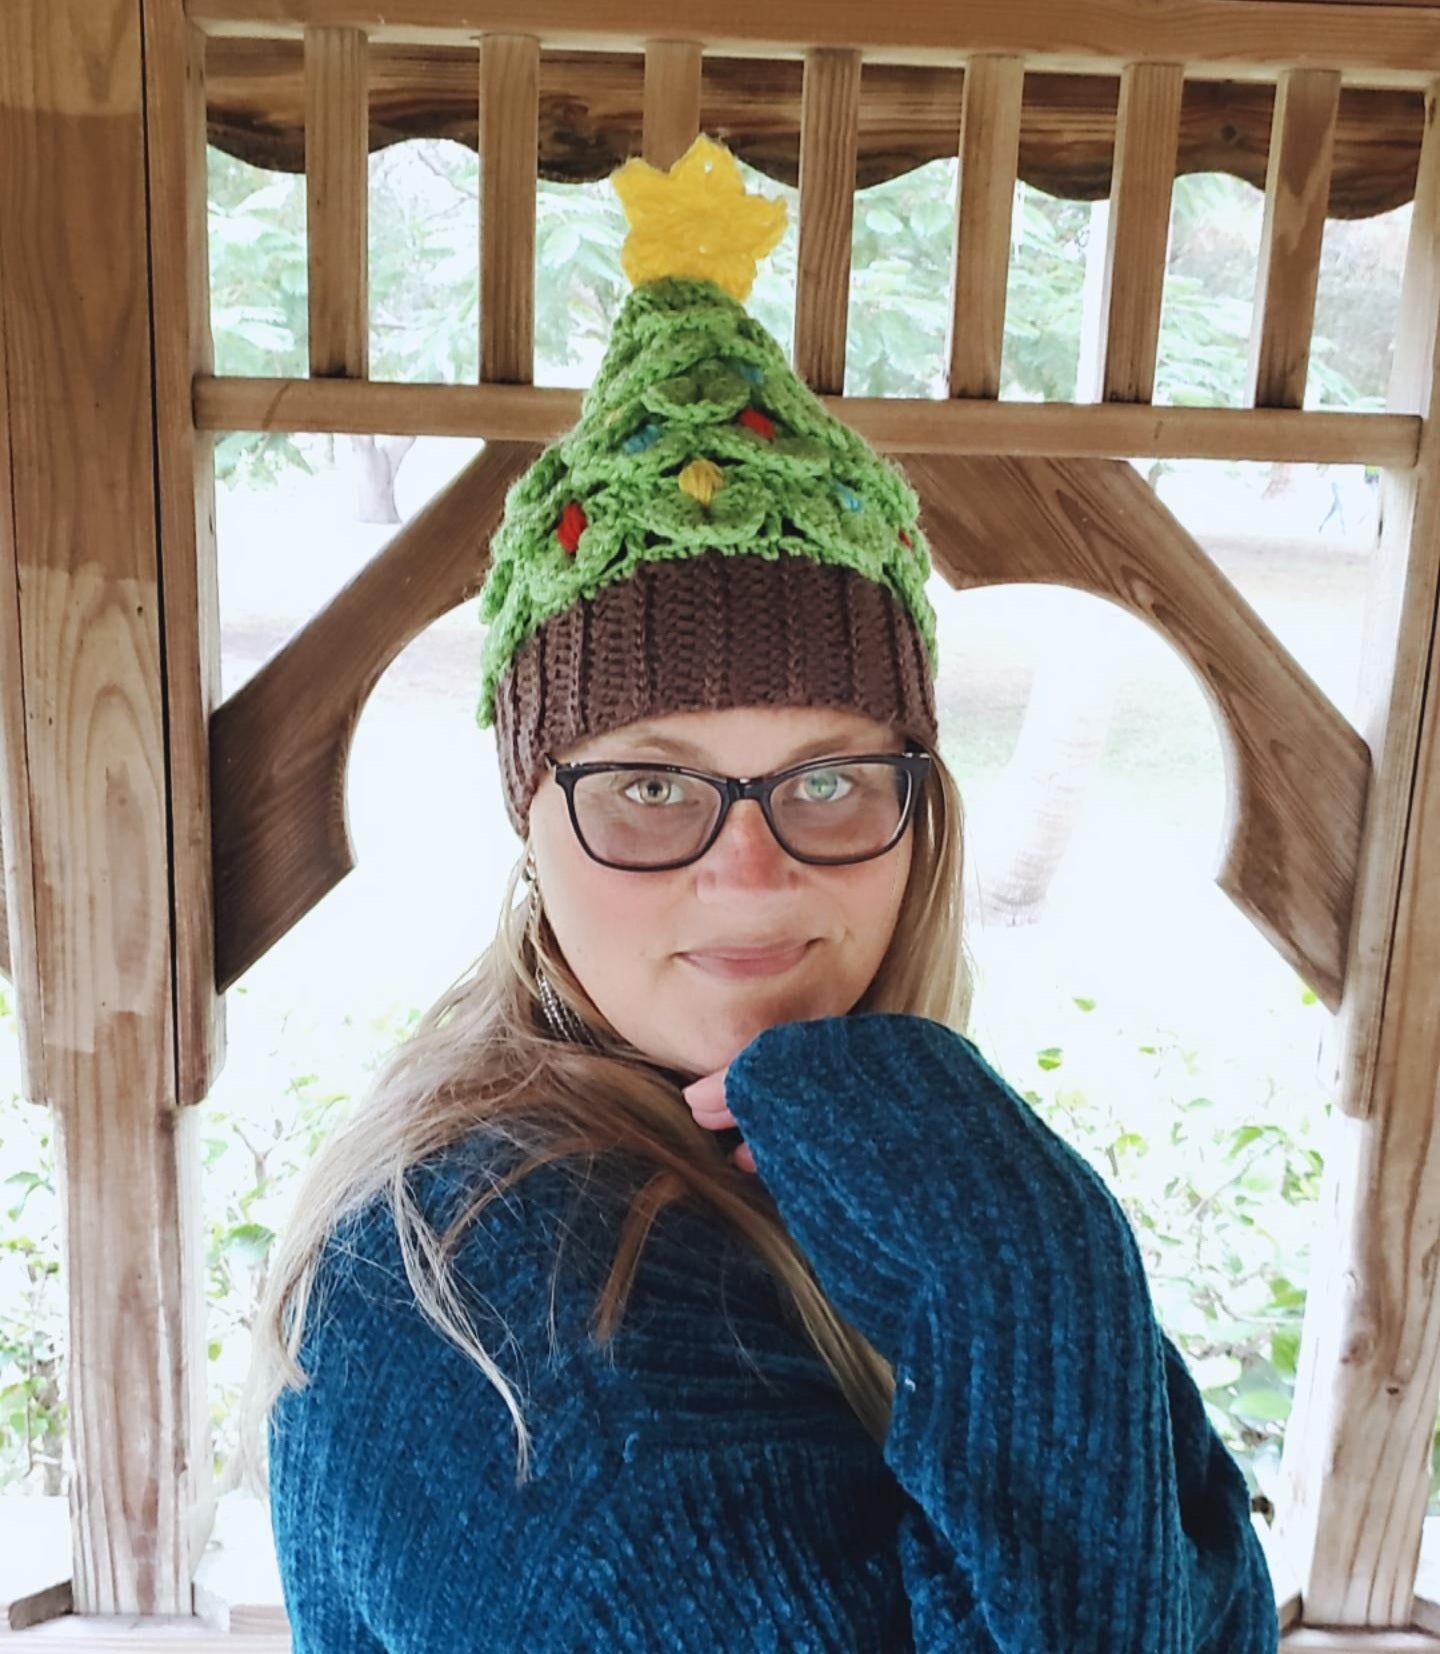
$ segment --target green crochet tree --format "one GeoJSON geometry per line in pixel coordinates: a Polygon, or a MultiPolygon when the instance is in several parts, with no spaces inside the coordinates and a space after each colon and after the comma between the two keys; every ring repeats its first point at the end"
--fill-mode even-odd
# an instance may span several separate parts
{"type": "Polygon", "coordinates": [[[626,298],[596,379],[583,400],[580,421],[511,486],[491,548],[491,566],[479,601],[485,624],[478,724],[492,725],[494,690],[516,652],[550,616],[632,574],[642,561],[696,556],[711,550],[773,558],[792,554],[853,568],[889,587],[912,614],[933,662],[936,658],[934,612],[923,589],[932,565],[918,522],[919,500],[898,465],[879,455],[796,377],[774,337],[743,308],[755,271],[745,240],[769,252],[783,229],[785,203],[747,195],[730,152],[702,136],[667,174],[632,159],[612,177],[633,225],[621,261],[636,285],[626,298]]]}

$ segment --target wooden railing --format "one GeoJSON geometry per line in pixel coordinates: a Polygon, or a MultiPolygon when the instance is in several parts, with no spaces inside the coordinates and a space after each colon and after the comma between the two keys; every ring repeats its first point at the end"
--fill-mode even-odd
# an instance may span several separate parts
{"type": "MultiPolygon", "coordinates": [[[[903,462],[920,493],[941,575],[956,588],[1022,580],[1069,583],[1120,604],[1168,637],[1205,688],[1222,731],[1232,801],[1218,882],[1343,1022],[1342,1151],[1332,1159],[1273,1546],[1289,1646],[1321,1651],[1439,1649],[1440,1608],[1414,1597],[1440,1354],[1433,1234],[1440,1223],[1440,1180],[1430,1152],[1440,1041],[1432,990],[1440,958],[1440,692],[1433,631],[1440,554],[1435,371],[1440,300],[1440,8],[1341,1],[1045,2],[733,5],[685,41],[674,8],[623,0],[473,6],[436,0],[155,0],[144,9],[145,263],[152,300],[157,648],[116,664],[135,696],[166,697],[168,736],[148,751],[164,781],[170,852],[149,899],[171,903],[166,995],[123,1024],[76,973],[114,842],[72,843],[64,763],[82,742],[30,720],[68,670],[65,603],[26,599],[69,567],[38,535],[43,490],[15,488],[5,671],[7,928],[24,1029],[27,1094],[54,1105],[67,1145],[72,1415],[85,1422],[147,1414],[103,1452],[90,1428],[76,1433],[72,1581],[13,1601],[12,1623],[69,1610],[33,1636],[79,1635],[94,1613],[189,1613],[193,1558],[210,1513],[194,1118],[223,1060],[223,992],[354,866],[342,791],[352,733],[379,675],[420,629],[477,592],[509,484],[579,413],[576,393],[533,386],[535,216],[544,56],[643,51],[644,154],[671,163],[707,121],[706,54],[799,61],[799,260],[793,364],[835,413],[903,462]],[[219,704],[212,433],[233,429],[473,434],[486,449],[236,694],[219,704]],[[371,383],[365,255],[369,53],[411,43],[471,61],[480,159],[479,382],[471,387],[371,383]],[[1364,692],[1356,725],[1335,708],[1127,463],[1142,454],[1374,463],[1385,469],[1384,534],[1374,564],[1364,692]],[[309,245],[310,378],[233,380],[213,373],[205,244],[206,43],[274,39],[302,44],[309,245]],[[852,215],[868,67],[958,87],[959,187],[943,400],[843,397],[852,215]],[[1071,405],[1013,404],[999,397],[1013,195],[1030,77],[1118,76],[1109,236],[1093,381],[1071,405]],[[1153,406],[1168,223],[1188,84],[1201,76],[1274,88],[1247,407],[1153,406]],[[1389,408],[1359,415],[1303,409],[1320,253],[1347,87],[1422,103],[1414,220],[1389,408]],[[154,1315],[136,1332],[114,1273],[136,1233],[146,1236],[154,1315]],[[151,1520],[158,1464],[173,1510],[160,1533],[151,1520]]],[[[69,233],[67,181],[107,188],[103,137],[61,138],[43,121],[57,83],[70,121],[99,101],[92,64],[104,14],[123,18],[127,0],[30,0],[30,33],[12,55],[11,164],[0,201],[22,232],[58,247],[69,233]],[[24,167],[51,184],[43,201],[18,185],[24,167]]],[[[64,320],[82,312],[20,259],[5,265],[11,352],[31,345],[12,318],[34,325],[64,371],[64,320]]],[[[11,375],[11,454],[41,407],[34,377],[11,375]]],[[[120,54],[121,109],[140,122],[139,61],[120,54]]],[[[92,243],[94,258],[115,257],[124,219],[92,243]]],[[[60,713],[77,725],[94,707],[72,694],[60,713]]],[[[118,290],[106,297],[115,326],[134,320],[118,290]]],[[[85,309],[90,349],[109,335],[85,309]]]]}

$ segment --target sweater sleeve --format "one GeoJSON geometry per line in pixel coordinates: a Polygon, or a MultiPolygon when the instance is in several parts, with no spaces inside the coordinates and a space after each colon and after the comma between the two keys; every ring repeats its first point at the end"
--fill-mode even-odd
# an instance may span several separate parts
{"type": "Polygon", "coordinates": [[[779,1210],[834,1304],[896,1368],[896,1395],[884,1456],[911,1500],[899,1541],[919,1648],[945,1646],[944,1629],[965,1626],[998,1654],[1222,1654],[1275,1654],[1279,1633],[1271,1583],[1241,1471],[1215,1432],[1181,1356],[1157,1323],[1136,1240],[1122,1209],[1097,1173],[1032,1111],[964,1036],[921,1016],[872,1013],[777,1025],[756,1037],[729,1066],[725,1097],[779,1210]]]}

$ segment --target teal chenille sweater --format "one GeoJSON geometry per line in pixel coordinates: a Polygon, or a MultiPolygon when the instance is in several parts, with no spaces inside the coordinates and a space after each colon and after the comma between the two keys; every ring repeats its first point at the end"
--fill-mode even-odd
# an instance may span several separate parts
{"type": "MultiPolygon", "coordinates": [[[[1275,1654],[1279,1625],[1242,1473],[1212,1428],[1183,1359],[1157,1323],[1132,1229],[1104,1182],[996,1073],[969,1040],[923,1017],[873,1012],[778,1025],[757,1036],[730,1065],[725,1097],[780,1213],[833,1304],[894,1365],[897,1393],[883,1449],[861,1427],[770,1276],[747,1247],[697,1204],[675,1203],[651,1229],[625,1318],[609,1351],[587,1342],[586,1323],[626,1204],[623,1192],[584,1195],[562,1164],[548,1164],[496,1199],[467,1234],[455,1260],[464,1306],[484,1346],[517,1386],[533,1433],[532,1480],[516,1487],[513,1420],[491,1383],[414,1306],[385,1196],[342,1221],[328,1243],[300,1351],[309,1387],[281,1393],[269,1421],[271,1515],[295,1654],[579,1654],[719,1648],[729,1654],[1275,1654]]],[[[498,1162],[479,1133],[410,1170],[410,1187],[438,1229],[498,1162]]]]}

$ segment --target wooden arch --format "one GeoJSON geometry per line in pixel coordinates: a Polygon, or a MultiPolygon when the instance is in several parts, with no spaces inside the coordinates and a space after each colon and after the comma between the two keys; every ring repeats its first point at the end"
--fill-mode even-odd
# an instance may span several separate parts
{"type": "Polygon", "coordinates": [[[496,517],[508,482],[579,414],[579,395],[532,385],[535,180],[579,130],[577,177],[636,147],[666,166],[703,125],[801,184],[794,368],[841,417],[907,466],[952,585],[1050,579],[1098,593],[1160,627],[1197,673],[1220,719],[1233,800],[1220,883],[1338,1014],[1344,1082],[1276,1520],[1268,1534],[1288,1648],[1440,1654],[1440,1599],[1422,1543],[1440,1351],[1437,981],[1440,977],[1440,404],[1440,4],[1354,0],[976,0],[976,4],[737,0],[693,22],[645,0],[19,0],[0,16],[0,762],[5,901],[0,948],[18,994],[25,1093],[54,1111],[67,1229],[74,1465],[68,1557],[0,1598],[0,1633],[44,1621],[58,1640],[146,1647],[179,1630],[198,1647],[285,1648],[284,1624],[201,1583],[198,1567],[215,1512],[206,1403],[199,1109],[224,1059],[224,990],[345,873],[344,761],[365,696],[403,643],[478,587],[477,526],[496,517]],[[235,429],[475,434],[487,450],[235,696],[221,705],[213,505],[213,435],[235,429]],[[1384,533],[1374,561],[1358,727],[1349,727],[1124,462],[1160,455],[1373,463],[1383,468],[1384,533]],[[365,171],[370,148],[451,123],[481,154],[480,381],[472,386],[385,385],[369,381],[365,171]],[[842,393],[854,188],[937,153],[958,157],[961,176],[943,400],[848,399],[842,393]],[[273,164],[295,164],[301,128],[310,208],[310,376],[277,382],[216,376],[210,338],[205,199],[206,136],[270,146],[273,164]],[[1176,171],[1214,163],[1226,146],[1267,194],[1246,406],[1173,409],[1152,402],[1167,228],[1176,171]],[[1112,200],[1096,373],[1073,404],[1015,405],[998,397],[1013,183],[1022,174],[1112,200]],[[1413,195],[1414,210],[1392,384],[1383,413],[1319,413],[1303,406],[1326,214],[1375,210],[1413,195]]]}
{"type": "MultiPolygon", "coordinates": [[[[1340,1007],[1370,760],[1363,741],[1133,469],[1122,461],[900,454],[916,488],[942,575],[956,588],[1021,581],[1070,585],[1118,603],[1163,633],[1193,668],[1220,720],[1232,803],[1218,883],[1334,1011],[1340,1007]]],[[[507,489],[540,451],[531,445],[491,443],[331,601],[216,712],[211,725],[211,774],[215,780],[214,873],[217,988],[229,986],[356,865],[343,811],[349,751],[363,705],[384,670],[426,625],[478,592],[488,561],[481,552],[500,520],[507,489]]]]}

